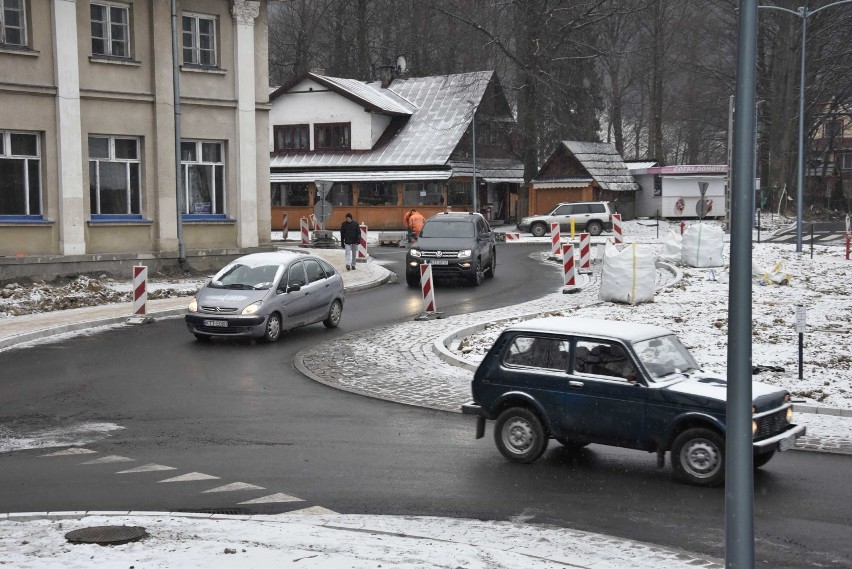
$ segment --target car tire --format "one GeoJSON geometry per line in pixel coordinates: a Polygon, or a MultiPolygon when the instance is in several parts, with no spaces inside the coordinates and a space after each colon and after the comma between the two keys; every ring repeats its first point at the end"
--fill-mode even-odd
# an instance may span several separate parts
{"type": "Polygon", "coordinates": [[[338,300],[334,300],[329,310],[328,317],[323,321],[323,325],[327,328],[331,329],[339,326],[342,316],[342,303],[338,300]]]}
{"type": "Polygon", "coordinates": [[[482,267],[481,260],[477,258],[472,268],[472,272],[469,277],[469,281],[472,286],[480,286],[484,279],[484,275],[485,271],[482,267]]]}
{"type": "Polygon", "coordinates": [[[496,257],[496,250],[491,252],[491,261],[488,269],[486,273],[486,278],[494,278],[495,275],[497,262],[496,257]]]}
{"type": "Polygon", "coordinates": [[[548,232],[548,227],[543,223],[539,222],[533,224],[530,229],[531,234],[536,237],[541,237],[545,236],[548,232]]]}
{"type": "Polygon", "coordinates": [[[262,338],[265,343],[272,343],[276,342],[280,339],[282,331],[282,324],[281,317],[276,313],[272,313],[268,318],[264,334],[262,338]]]}
{"type": "Polygon", "coordinates": [[[202,334],[194,333],[196,340],[202,343],[209,343],[212,339],[210,336],[202,334]]]}
{"type": "Polygon", "coordinates": [[[774,455],[776,451],[772,451],[756,455],[753,458],[753,466],[755,469],[760,468],[768,463],[774,455]]]}
{"type": "Polygon", "coordinates": [[[578,451],[583,448],[584,448],[591,443],[584,441],[571,440],[563,438],[556,438],[557,442],[570,451],[578,451]]]}
{"type": "Polygon", "coordinates": [[[517,407],[508,409],[501,413],[496,422],[494,432],[495,442],[498,449],[504,457],[513,462],[522,463],[529,463],[538,459],[545,450],[547,446],[548,439],[541,421],[535,413],[526,408],[517,407]]]}
{"type": "Polygon", "coordinates": [[[587,232],[592,236],[599,236],[603,230],[603,226],[601,222],[597,221],[590,221],[586,227],[587,232]]]}
{"type": "Polygon", "coordinates": [[[416,287],[420,286],[420,277],[418,273],[413,273],[406,271],[406,282],[409,287],[416,287]]]}
{"type": "Polygon", "coordinates": [[[710,487],[723,483],[725,474],[725,443],[723,437],[716,432],[706,428],[693,428],[685,431],[676,438],[672,446],[671,453],[672,467],[675,474],[680,480],[694,485],[710,487]]]}

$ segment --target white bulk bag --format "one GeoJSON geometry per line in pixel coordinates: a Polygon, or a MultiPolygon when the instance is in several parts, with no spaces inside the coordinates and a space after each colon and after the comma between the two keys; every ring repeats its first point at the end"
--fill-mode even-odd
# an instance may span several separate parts
{"type": "Polygon", "coordinates": [[[603,301],[620,302],[633,305],[646,302],[653,302],[656,273],[653,251],[650,246],[635,244],[626,245],[621,249],[607,242],[602,270],[599,299],[603,301]]]}
{"type": "Polygon", "coordinates": [[[724,232],[722,228],[704,223],[689,225],[684,234],[682,242],[682,263],[687,266],[694,267],[718,267],[723,265],[724,232]]]}
{"type": "Polygon", "coordinates": [[[680,234],[674,230],[669,229],[664,239],[662,251],[659,257],[660,261],[671,263],[680,263],[682,256],[682,238],[680,234]]]}

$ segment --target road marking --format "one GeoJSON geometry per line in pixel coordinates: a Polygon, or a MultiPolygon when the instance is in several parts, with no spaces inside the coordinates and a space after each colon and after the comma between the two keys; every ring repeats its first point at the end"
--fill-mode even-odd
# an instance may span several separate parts
{"type": "Polygon", "coordinates": [[[127,462],[134,461],[134,459],[116,455],[107,456],[82,463],[84,465],[106,464],[108,463],[127,462]]]}
{"type": "Polygon", "coordinates": [[[292,511],[284,513],[283,515],[299,514],[304,515],[320,515],[337,514],[337,512],[330,510],[320,506],[313,506],[311,507],[292,511]]]}
{"type": "Polygon", "coordinates": [[[219,479],[219,477],[205,474],[197,472],[193,472],[187,474],[176,477],[158,481],[158,483],[175,482],[184,482],[206,480],[219,479]]]}
{"type": "Polygon", "coordinates": [[[305,500],[283,493],[277,493],[271,495],[251,500],[238,503],[238,505],[262,504],[273,503],[301,502],[305,500]]]}
{"type": "Polygon", "coordinates": [[[176,468],[168,466],[151,463],[137,467],[132,469],[120,471],[115,474],[139,473],[150,472],[162,471],[175,470],[176,468]]]}
{"type": "Polygon", "coordinates": [[[88,454],[97,453],[97,451],[92,450],[84,448],[76,447],[43,455],[40,456],[47,457],[66,456],[88,454]]]}
{"type": "Polygon", "coordinates": [[[207,490],[201,493],[229,492],[235,491],[254,490],[264,490],[265,488],[258,486],[250,484],[240,482],[236,482],[230,484],[207,490]]]}

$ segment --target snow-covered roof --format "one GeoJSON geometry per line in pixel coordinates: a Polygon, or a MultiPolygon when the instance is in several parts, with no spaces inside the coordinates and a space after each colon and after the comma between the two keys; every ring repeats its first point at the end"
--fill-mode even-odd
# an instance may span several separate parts
{"type": "MultiPolygon", "coordinates": [[[[487,158],[483,159],[478,159],[476,165],[476,174],[478,178],[490,183],[498,183],[502,182],[517,183],[523,183],[524,168],[523,163],[516,159],[502,159],[487,158]]],[[[448,162],[452,169],[453,176],[458,177],[472,176],[473,170],[473,162],[452,160],[448,162]]]]}
{"type": "Polygon", "coordinates": [[[636,170],[642,170],[653,167],[657,165],[657,161],[626,161],[625,164],[628,169],[632,172],[636,170]]]}
{"type": "Polygon", "coordinates": [[[409,116],[417,110],[416,106],[398,95],[390,89],[375,88],[375,84],[370,84],[356,79],[321,76],[309,74],[313,79],[321,79],[328,86],[336,86],[338,92],[349,93],[355,98],[368,103],[374,108],[392,114],[409,116]]]}
{"type": "Polygon", "coordinates": [[[634,191],[639,189],[638,185],[613,144],[609,143],[600,143],[573,141],[562,141],[564,146],[582,165],[594,179],[602,189],[613,191],[634,191]]]}
{"type": "Polygon", "coordinates": [[[494,74],[493,70],[442,76],[397,79],[385,90],[379,82],[366,83],[311,75],[312,78],[352,94],[356,91],[361,99],[387,103],[410,104],[412,109],[410,116],[398,116],[393,119],[384,136],[372,150],[345,152],[281,153],[271,158],[271,169],[348,168],[400,167],[445,165],[469,126],[472,118],[472,110],[479,105],[494,74]]]}
{"type": "Polygon", "coordinates": [[[346,170],[320,171],[316,170],[289,172],[270,172],[270,182],[303,183],[313,182],[317,180],[328,180],[345,182],[366,181],[405,181],[428,180],[445,180],[451,177],[452,171],[448,169],[430,169],[426,170],[362,170],[358,171],[346,170]]]}

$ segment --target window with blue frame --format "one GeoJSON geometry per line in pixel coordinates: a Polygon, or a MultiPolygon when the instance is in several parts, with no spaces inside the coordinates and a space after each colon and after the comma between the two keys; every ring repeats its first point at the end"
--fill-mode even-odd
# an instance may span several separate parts
{"type": "Polygon", "coordinates": [[[0,216],[42,216],[41,181],[40,138],[39,133],[27,132],[0,131],[0,216]]]}
{"type": "Polygon", "coordinates": [[[91,135],[88,139],[90,195],[91,216],[132,216],[141,217],[141,183],[140,138],[91,135]]]}
{"type": "Polygon", "coordinates": [[[211,215],[224,216],[225,210],[224,142],[181,140],[181,186],[184,193],[184,214],[197,215],[211,215]]]}

